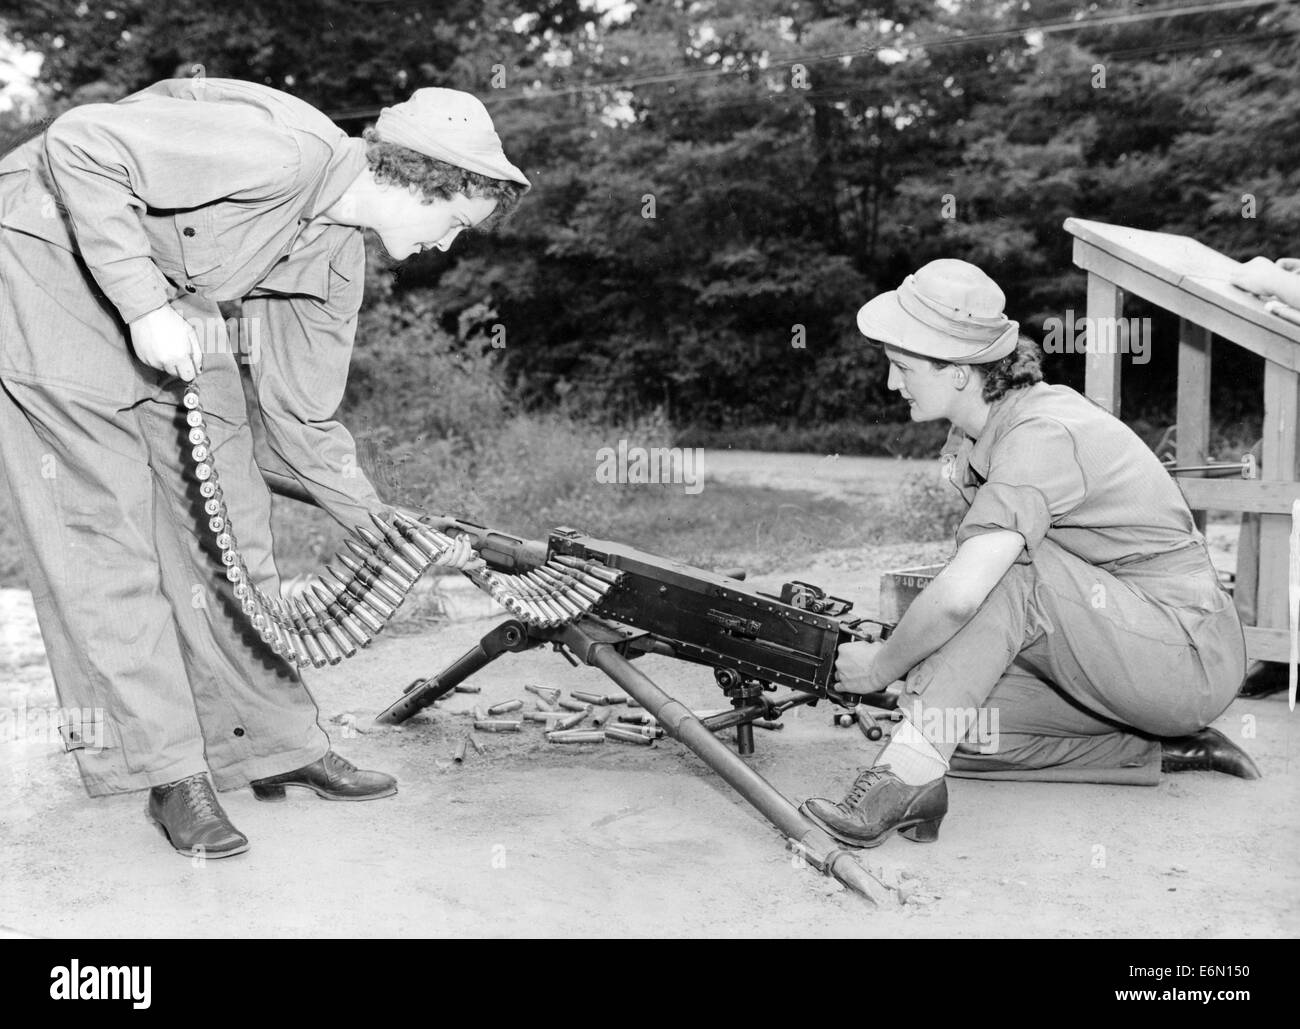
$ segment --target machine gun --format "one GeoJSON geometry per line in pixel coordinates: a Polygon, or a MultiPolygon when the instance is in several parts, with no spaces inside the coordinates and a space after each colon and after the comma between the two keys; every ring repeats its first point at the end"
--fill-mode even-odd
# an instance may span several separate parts
{"type": "Polygon", "coordinates": [[[852,605],[804,582],[785,583],[778,597],[759,592],[735,576],[694,567],[564,528],[554,530],[546,542],[526,540],[462,521],[439,524],[444,534],[471,534],[477,551],[507,592],[493,591],[511,613],[473,648],[436,675],[417,681],[376,720],[390,725],[405,721],[504,653],[518,653],[547,643],[573,663],[598,667],[652,716],[668,735],[691,749],[766,817],[814,867],[879,904],[889,892],[848,853],[714,735],[734,726],[739,754],[753,753],[753,722],[776,719],[795,706],[826,701],[851,708],[865,700],[880,708],[895,706],[891,695],[842,695],[833,688],[836,649],[846,641],[886,639],[892,626],[874,620],[848,618],[852,605]],[[731,711],[702,719],[665,692],[630,662],[642,654],[658,654],[711,667],[719,687],[731,702],[731,711]],[[525,583],[550,585],[549,593],[525,588],[525,583]],[[781,686],[794,692],[780,698],[770,696],[781,686]]]}

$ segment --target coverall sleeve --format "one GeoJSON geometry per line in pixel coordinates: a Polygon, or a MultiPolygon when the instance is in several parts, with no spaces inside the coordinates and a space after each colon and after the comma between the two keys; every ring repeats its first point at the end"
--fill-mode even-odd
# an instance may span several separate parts
{"type": "Polygon", "coordinates": [[[262,341],[259,354],[250,354],[249,367],[270,451],[316,502],[344,527],[370,526],[368,513],[386,508],[357,460],[355,441],[335,415],[344,395],[364,283],[364,243],[360,231],[339,227],[328,230],[344,237],[340,245],[330,249],[329,298],[322,300],[306,295],[254,295],[243,301],[242,312],[246,324],[256,318],[262,341]]]}
{"type": "Polygon", "coordinates": [[[294,134],[247,107],[156,95],[113,104],[90,104],[75,108],[56,119],[45,132],[45,149],[51,175],[68,215],[81,257],[108,299],[127,323],[164,305],[168,298],[167,281],[154,262],[140,215],[147,209],[192,209],[223,199],[261,201],[302,191],[304,166],[301,144],[294,134]]]}
{"type": "Polygon", "coordinates": [[[1016,531],[1025,539],[1025,550],[1017,562],[1029,563],[1050,527],[1077,507],[1086,494],[1086,484],[1071,434],[1061,423],[1049,418],[1030,418],[1011,427],[991,450],[988,478],[976,490],[971,506],[957,530],[957,545],[978,534],[1002,530],[1016,531]]]}

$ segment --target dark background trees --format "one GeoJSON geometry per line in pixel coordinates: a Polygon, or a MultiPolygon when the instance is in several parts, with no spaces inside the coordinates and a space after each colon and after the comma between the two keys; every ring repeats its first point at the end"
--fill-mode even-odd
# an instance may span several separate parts
{"type": "MultiPolygon", "coordinates": [[[[425,84],[471,89],[488,102],[510,154],[534,178],[535,191],[499,233],[471,238],[449,255],[428,254],[393,272],[376,267],[350,401],[383,422],[403,419],[383,398],[437,389],[446,360],[500,378],[483,403],[640,415],[659,409],[674,425],[714,434],[767,424],[777,445],[792,426],[904,421],[853,324],[857,306],[927,260],[946,255],[974,260],[1001,283],[1026,332],[1041,337],[1043,319],[1083,305],[1083,278],[1072,266],[1063,220],[1071,215],[1190,235],[1235,257],[1300,253],[1300,12],[1283,3],[1153,18],[1147,5],[1066,0],[850,3],[843,0],[709,0],[594,7],[579,0],[199,1],[179,6],[140,0],[8,0],[0,5],[5,36],[45,55],[39,82],[48,115],[85,100],[111,99],[176,72],[253,78],[303,96],[356,132],[384,105],[425,84]],[[1244,194],[1255,197],[1254,217],[1243,217],[1244,194]]],[[[1125,413],[1170,421],[1172,323],[1136,305],[1156,318],[1156,360],[1126,370],[1125,413]]],[[[1236,421],[1256,413],[1259,369],[1233,348],[1221,348],[1215,414],[1236,421]]],[[[1051,357],[1050,376],[1078,384],[1081,358],[1051,357]]],[[[421,432],[448,431],[426,412],[421,432]]],[[[0,129],[19,132],[13,113],[0,129]]]]}

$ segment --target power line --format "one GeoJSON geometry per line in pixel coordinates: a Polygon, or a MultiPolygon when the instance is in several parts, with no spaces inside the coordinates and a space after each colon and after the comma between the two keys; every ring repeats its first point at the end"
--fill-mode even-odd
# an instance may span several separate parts
{"type": "MultiPolygon", "coordinates": [[[[596,91],[613,90],[732,75],[870,56],[882,50],[902,49],[925,50],[1021,38],[1032,32],[1047,34],[1084,31],[1203,14],[1217,14],[1276,5],[1280,0],[1215,0],[1208,2],[1168,6],[1145,11],[1116,13],[1089,18],[1066,18],[1051,22],[1023,24],[1006,29],[969,33],[959,33],[908,42],[874,44],[870,46],[838,51],[815,53],[791,53],[770,57],[760,70],[751,66],[698,68],[555,87],[495,94],[485,99],[487,105],[554,98],[596,91]]],[[[357,108],[331,114],[336,121],[378,117],[379,108],[357,108]]]]}

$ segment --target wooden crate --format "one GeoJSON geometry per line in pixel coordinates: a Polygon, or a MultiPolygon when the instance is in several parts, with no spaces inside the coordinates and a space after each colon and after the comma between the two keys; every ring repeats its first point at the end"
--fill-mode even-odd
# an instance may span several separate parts
{"type": "Polygon", "coordinates": [[[896,624],[911,603],[945,566],[940,564],[888,571],[882,573],[880,583],[879,616],[882,622],[896,624]]]}

